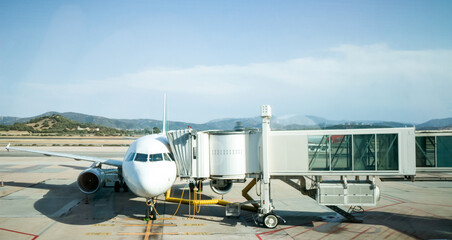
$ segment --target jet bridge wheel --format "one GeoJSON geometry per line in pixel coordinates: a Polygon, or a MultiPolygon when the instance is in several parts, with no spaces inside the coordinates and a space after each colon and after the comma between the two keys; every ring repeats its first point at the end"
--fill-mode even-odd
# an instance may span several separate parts
{"type": "Polygon", "coordinates": [[[278,224],[278,219],[276,215],[272,213],[268,213],[270,214],[265,215],[263,221],[263,225],[264,223],[265,227],[272,229],[276,227],[278,224]]]}
{"type": "Polygon", "coordinates": [[[189,190],[190,192],[194,192],[195,186],[196,185],[192,182],[190,182],[189,185],[189,190]]]}

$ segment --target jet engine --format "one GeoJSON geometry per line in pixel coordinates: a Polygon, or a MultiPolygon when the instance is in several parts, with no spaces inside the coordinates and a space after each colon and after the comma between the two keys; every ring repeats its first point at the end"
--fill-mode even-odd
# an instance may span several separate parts
{"type": "Polygon", "coordinates": [[[90,194],[97,192],[100,188],[104,186],[105,180],[105,175],[104,171],[99,168],[88,168],[79,174],[77,181],[79,188],[83,193],[90,194]]]}
{"type": "Polygon", "coordinates": [[[210,185],[212,191],[218,194],[223,195],[229,192],[232,188],[233,184],[232,180],[225,180],[219,179],[218,179],[211,180],[210,185]]]}

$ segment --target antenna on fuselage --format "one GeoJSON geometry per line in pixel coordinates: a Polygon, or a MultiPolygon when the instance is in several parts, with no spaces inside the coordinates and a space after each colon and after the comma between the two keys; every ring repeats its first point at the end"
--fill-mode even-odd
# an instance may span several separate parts
{"type": "Polygon", "coordinates": [[[163,109],[163,124],[162,131],[165,135],[167,131],[167,123],[166,108],[167,108],[166,101],[166,93],[164,94],[163,109]]]}

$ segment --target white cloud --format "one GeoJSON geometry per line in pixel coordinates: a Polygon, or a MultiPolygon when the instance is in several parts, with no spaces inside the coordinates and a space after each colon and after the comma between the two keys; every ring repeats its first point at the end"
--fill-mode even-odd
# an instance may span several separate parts
{"type": "MultiPolygon", "coordinates": [[[[116,95],[121,94],[127,89],[128,92],[167,92],[171,94],[196,96],[205,100],[200,106],[213,109],[215,104],[226,106],[228,101],[246,102],[257,107],[266,99],[280,107],[282,113],[320,114],[328,118],[329,113],[336,118],[379,118],[380,114],[401,114],[394,119],[405,117],[417,119],[427,110],[436,114],[450,114],[451,104],[449,93],[452,88],[452,50],[394,50],[381,43],[380,45],[362,46],[344,45],[328,50],[327,55],[322,57],[300,58],[279,62],[253,63],[245,65],[196,66],[188,68],[165,68],[151,69],[109,79],[47,85],[30,82],[23,85],[26,89],[83,95],[108,94],[116,95]]],[[[392,119],[388,115],[385,119],[392,119]]]]}

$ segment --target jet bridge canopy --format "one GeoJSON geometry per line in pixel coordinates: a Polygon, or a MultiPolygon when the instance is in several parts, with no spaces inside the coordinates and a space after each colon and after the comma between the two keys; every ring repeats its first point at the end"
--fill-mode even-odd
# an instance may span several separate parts
{"type": "MultiPolygon", "coordinates": [[[[315,130],[281,131],[268,131],[267,151],[268,167],[268,173],[271,177],[284,176],[323,176],[366,175],[373,176],[396,175],[415,175],[416,168],[415,155],[415,141],[413,128],[382,128],[378,129],[315,130]]],[[[179,176],[183,178],[216,178],[219,172],[238,172],[231,175],[237,175],[236,179],[242,179],[247,175],[259,174],[265,172],[261,167],[263,153],[262,148],[261,132],[239,132],[213,131],[197,132],[190,129],[170,131],[167,134],[178,168],[179,176]]]]}

